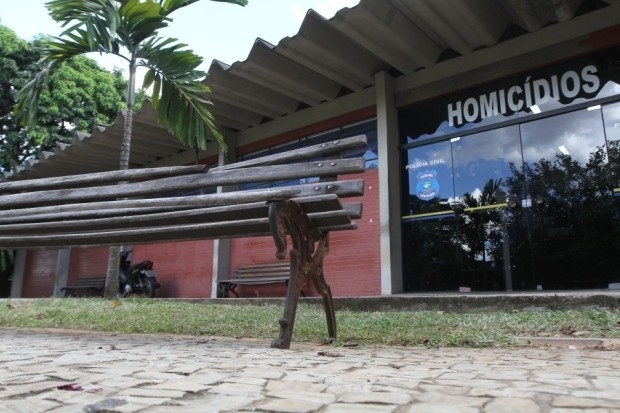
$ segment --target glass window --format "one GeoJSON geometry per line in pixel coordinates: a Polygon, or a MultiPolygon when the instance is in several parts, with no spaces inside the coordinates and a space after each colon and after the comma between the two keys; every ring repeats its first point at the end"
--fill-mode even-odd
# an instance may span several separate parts
{"type": "MultiPolygon", "coordinates": [[[[616,141],[620,140],[620,102],[610,104],[602,107],[602,111],[604,124],[605,134],[607,141],[616,141]]],[[[620,94],[620,87],[618,87],[618,94],[620,94]]]]}
{"type": "Polygon", "coordinates": [[[526,181],[526,202],[521,209],[515,213],[514,230],[520,242],[513,242],[512,261],[517,269],[513,274],[515,289],[533,289],[539,284],[545,289],[603,288],[615,277],[613,268],[618,249],[617,245],[618,232],[611,189],[608,184],[607,161],[601,107],[594,107],[522,124],[521,132],[525,165],[520,173],[526,181]]]}
{"type": "Polygon", "coordinates": [[[465,208],[506,202],[506,179],[511,176],[511,164],[521,165],[521,150],[518,127],[512,126],[483,132],[458,139],[452,139],[454,183],[456,195],[465,208]]]}
{"type": "Polygon", "coordinates": [[[588,162],[590,155],[596,148],[605,146],[600,110],[591,110],[586,109],[521,124],[521,132],[524,162],[530,166],[537,162],[544,160],[551,162],[560,161],[562,157],[567,157],[583,166],[588,162]]]}
{"type": "Polygon", "coordinates": [[[620,281],[615,268],[615,259],[620,250],[620,102],[577,108],[573,111],[460,137],[449,135],[445,140],[403,149],[404,178],[403,183],[403,280],[405,291],[512,290],[557,290],[595,288],[606,288],[608,283],[620,281]]]}
{"type": "Polygon", "coordinates": [[[404,200],[405,204],[405,214],[413,218],[420,218],[441,211],[451,212],[450,203],[454,201],[454,190],[452,170],[452,162],[451,145],[449,141],[413,148],[407,151],[407,162],[405,166],[406,176],[403,183],[408,186],[406,190],[407,196],[404,200]]]}

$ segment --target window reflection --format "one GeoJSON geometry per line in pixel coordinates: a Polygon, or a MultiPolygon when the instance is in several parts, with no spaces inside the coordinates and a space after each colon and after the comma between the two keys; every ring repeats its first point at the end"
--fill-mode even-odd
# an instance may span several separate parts
{"type": "Polygon", "coordinates": [[[457,291],[462,287],[480,291],[509,290],[535,290],[539,286],[547,290],[602,288],[613,282],[620,282],[620,275],[615,268],[615,258],[620,251],[620,102],[589,109],[585,109],[517,125],[414,148],[407,151],[408,201],[403,219],[405,287],[408,291],[457,291]],[[449,163],[433,165],[440,195],[431,198],[432,192],[420,192],[419,172],[428,170],[431,159],[450,159],[449,163]]]}
{"type": "MultiPolygon", "coordinates": [[[[620,140],[620,102],[608,105],[602,108],[602,110],[606,140],[611,141],[620,140]]],[[[620,90],[617,92],[620,93],[620,90]]]]}
{"type": "Polygon", "coordinates": [[[605,142],[601,119],[601,110],[582,110],[521,124],[521,136],[523,147],[523,157],[525,163],[531,164],[544,159],[549,160],[559,159],[563,156],[568,156],[583,166],[587,163],[593,148],[604,146],[605,142]]]}
{"type": "Polygon", "coordinates": [[[467,196],[480,199],[483,194],[483,190],[490,180],[497,183],[497,190],[492,194],[487,195],[498,199],[492,199],[487,196],[481,203],[486,204],[505,202],[505,196],[501,197],[500,191],[505,194],[505,185],[506,177],[510,175],[510,163],[521,163],[521,150],[517,125],[507,128],[503,128],[471,135],[461,139],[453,139],[452,147],[453,151],[455,193],[461,198],[467,196]]]}

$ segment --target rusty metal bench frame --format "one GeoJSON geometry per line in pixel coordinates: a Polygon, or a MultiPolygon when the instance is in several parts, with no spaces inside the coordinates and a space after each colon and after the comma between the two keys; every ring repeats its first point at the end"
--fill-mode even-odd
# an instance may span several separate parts
{"type": "Polygon", "coordinates": [[[323,273],[323,262],[329,251],[329,232],[356,229],[353,219],[361,217],[362,202],[341,203],[340,198],[363,195],[363,179],[337,180],[339,175],[365,172],[364,158],[337,159],[337,154],[368,145],[365,136],[358,136],[209,169],[200,166],[155,168],[108,172],[62,177],[0,183],[0,249],[66,248],[71,247],[116,245],[242,237],[269,236],[274,240],[277,260],[285,260],[288,254],[290,273],[283,317],[279,320],[280,334],[272,343],[272,347],[289,348],[291,340],[297,306],[302,287],[310,280],[322,298],[326,315],[329,340],[336,339],[336,324],[331,292],[323,273]],[[171,191],[202,189],[210,187],[238,187],[251,183],[264,183],[319,177],[323,182],[269,189],[237,190],[213,194],[170,197],[165,195],[171,191]],[[318,158],[329,159],[321,161],[307,161],[318,158]]]}

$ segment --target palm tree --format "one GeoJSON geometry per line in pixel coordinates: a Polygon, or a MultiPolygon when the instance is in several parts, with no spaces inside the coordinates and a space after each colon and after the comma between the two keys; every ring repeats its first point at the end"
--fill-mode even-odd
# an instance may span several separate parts
{"type": "MultiPolygon", "coordinates": [[[[176,39],[159,37],[158,30],[165,28],[172,20],[169,16],[175,11],[199,0],[51,0],[45,4],[51,17],[67,29],[59,37],[55,37],[46,43],[42,52],[44,67],[19,93],[15,110],[26,125],[34,123],[41,91],[45,86],[50,73],[60,65],[72,57],[94,52],[116,55],[126,60],[129,67],[124,130],[120,153],[119,169],[128,170],[135,100],[136,69],[140,66],[147,68],[142,89],[153,88],[151,102],[157,115],[157,120],[182,142],[192,147],[206,149],[208,133],[214,137],[222,149],[226,148],[221,134],[217,129],[210,110],[209,88],[200,82],[206,74],[196,69],[203,60],[176,39]]],[[[120,247],[110,247],[105,296],[110,297],[117,295],[118,285],[118,264],[120,256],[120,247]]],[[[245,6],[248,0],[211,0],[245,6]]]]}

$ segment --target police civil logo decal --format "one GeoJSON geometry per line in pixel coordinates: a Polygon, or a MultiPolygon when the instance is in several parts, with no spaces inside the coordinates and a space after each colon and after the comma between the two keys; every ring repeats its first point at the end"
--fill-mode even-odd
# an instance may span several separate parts
{"type": "Polygon", "coordinates": [[[437,171],[433,170],[427,170],[425,171],[421,171],[416,174],[418,181],[415,189],[416,195],[418,198],[424,201],[428,201],[438,196],[439,192],[439,184],[436,179],[437,171]]]}

